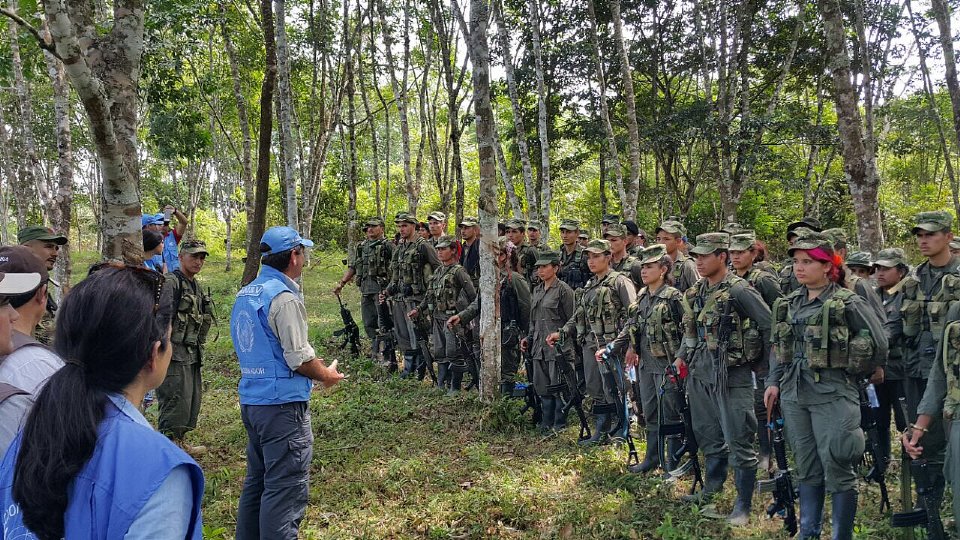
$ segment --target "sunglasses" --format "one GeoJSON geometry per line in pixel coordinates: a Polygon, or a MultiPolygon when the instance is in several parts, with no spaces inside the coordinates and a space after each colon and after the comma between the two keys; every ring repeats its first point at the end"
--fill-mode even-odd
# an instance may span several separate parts
{"type": "Polygon", "coordinates": [[[88,272],[88,276],[104,269],[112,269],[132,272],[142,281],[150,286],[154,294],[154,301],[153,314],[156,315],[159,310],[162,291],[162,287],[165,281],[165,276],[157,271],[141,266],[137,266],[110,261],[105,261],[92,266],[88,272]]]}

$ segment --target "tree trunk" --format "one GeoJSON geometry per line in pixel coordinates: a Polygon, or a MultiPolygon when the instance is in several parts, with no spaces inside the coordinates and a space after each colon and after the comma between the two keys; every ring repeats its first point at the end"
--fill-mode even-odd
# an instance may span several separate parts
{"type": "Polygon", "coordinates": [[[543,241],[547,243],[549,236],[550,205],[552,201],[552,183],[550,169],[548,122],[548,106],[541,46],[540,25],[540,0],[527,0],[527,4],[530,21],[537,87],[538,103],[538,131],[540,143],[541,165],[540,164],[541,188],[539,213],[543,228],[543,241]]]}
{"type": "Polygon", "coordinates": [[[285,0],[274,0],[274,5],[276,21],[276,45],[278,69],[277,76],[277,89],[279,108],[278,112],[280,128],[282,134],[283,156],[282,163],[283,183],[286,189],[286,217],[288,226],[295,229],[299,228],[299,219],[297,189],[297,171],[294,132],[292,128],[294,115],[292,91],[290,79],[290,64],[285,22],[285,0]]]}
{"type": "MultiPolygon", "coordinates": [[[[616,184],[620,200],[623,207],[624,217],[626,218],[628,195],[619,160],[619,156],[614,132],[609,112],[609,108],[606,96],[606,83],[599,39],[598,27],[594,0],[588,0],[587,4],[590,21],[590,30],[597,80],[599,88],[599,97],[601,121],[604,127],[607,143],[606,149],[616,177],[616,184]]],[[[636,205],[634,204],[634,215],[636,205]]]]}
{"type": "MultiPolygon", "coordinates": [[[[24,76],[19,44],[18,25],[12,22],[8,22],[10,42],[10,55],[16,104],[14,121],[20,132],[21,149],[22,159],[19,163],[18,183],[15,190],[15,195],[19,229],[29,225],[31,211],[36,201],[40,201],[45,215],[49,218],[49,206],[52,201],[48,193],[46,182],[41,172],[36,140],[33,130],[35,118],[28,84],[24,76]]],[[[10,0],[7,8],[15,14],[20,3],[16,0],[10,0]]]]}
{"type": "Polygon", "coordinates": [[[348,188],[347,228],[347,238],[349,247],[354,250],[357,240],[357,181],[358,171],[357,166],[355,106],[355,82],[353,48],[351,38],[352,34],[349,28],[349,2],[343,2],[343,16],[345,63],[345,80],[346,84],[345,97],[347,101],[347,149],[348,147],[346,173],[348,177],[346,184],[348,188]]]}
{"type": "Polygon", "coordinates": [[[513,180],[508,168],[496,125],[494,125],[494,147],[497,165],[502,181],[503,181],[509,204],[514,218],[519,219],[523,218],[522,208],[513,183],[513,180]]]}
{"type": "Polygon", "coordinates": [[[391,85],[394,95],[400,121],[405,186],[407,191],[407,200],[408,212],[416,214],[418,206],[420,186],[416,183],[411,170],[411,146],[408,114],[409,102],[407,85],[408,79],[410,56],[409,17],[409,0],[404,0],[404,66],[402,78],[398,79],[396,73],[396,62],[392,51],[393,45],[392,33],[387,24],[383,0],[377,0],[384,44],[384,48],[391,85]]]}
{"type": "MultiPolygon", "coordinates": [[[[955,142],[960,149],[960,82],[957,75],[956,60],[951,23],[951,13],[950,6],[946,0],[931,0],[931,7],[939,28],[940,39],[945,65],[945,77],[951,103],[955,142]]],[[[960,204],[957,193],[958,187],[953,185],[957,181],[951,180],[952,184],[955,210],[960,214],[960,204]]],[[[951,156],[945,149],[945,160],[950,166],[951,156]]]]}
{"type": "Polygon", "coordinates": [[[277,60],[271,0],[261,0],[260,10],[265,49],[265,68],[260,99],[260,130],[258,144],[258,156],[255,186],[256,192],[255,197],[254,214],[248,234],[247,256],[241,282],[244,286],[255,279],[259,269],[260,257],[259,244],[265,230],[267,203],[269,195],[270,161],[270,144],[272,136],[273,120],[272,104],[277,72],[277,60]]]}
{"type": "Polygon", "coordinates": [[[624,37],[620,6],[620,0],[610,0],[611,15],[613,22],[614,34],[620,59],[626,117],[626,122],[629,141],[630,176],[625,189],[625,198],[622,202],[624,219],[635,220],[639,189],[641,168],[640,163],[640,143],[639,130],[636,109],[636,104],[629,53],[624,37]]]}
{"type": "Polygon", "coordinates": [[[882,237],[878,209],[878,194],[879,180],[875,159],[869,156],[864,144],[863,127],[858,104],[857,94],[851,82],[850,61],[847,49],[845,30],[838,0],[818,0],[819,8],[823,18],[826,43],[826,57],[834,85],[834,97],[845,172],[858,224],[859,246],[861,250],[875,252],[882,248],[882,237]]]}

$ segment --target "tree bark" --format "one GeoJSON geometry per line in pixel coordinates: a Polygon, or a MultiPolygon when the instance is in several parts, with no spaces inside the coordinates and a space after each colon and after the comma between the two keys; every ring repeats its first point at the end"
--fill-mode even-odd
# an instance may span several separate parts
{"type": "Polygon", "coordinates": [[[410,56],[409,19],[409,0],[404,0],[404,66],[401,79],[397,78],[396,69],[397,65],[392,51],[393,45],[392,33],[387,24],[383,0],[378,0],[379,14],[384,43],[384,51],[387,61],[387,67],[400,121],[405,186],[407,191],[407,200],[408,212],[415,214],[418,208],[420,187],[415,181],[411,168],[411,146],[408,114],[409,104],[408,90],[407,86],[408,80],[410,56]]]}
{"type": "Polygon", "coordinates": [[[494,125],[494,147],[496,158],[497,166],[506,191],[508,201],[514,218],[519,219],[523,219],[523,211],[513,183],[513,179],[508,168],[496,125],[494,125]]]}
{"type": "MultiPolygon", "coordinates": [[[[20,52],[18,25],[12,22],[8,22],[10,42],[10,56],[16,102],[14,121],[20,132],[22,160],[18,164],[19,171],[15,194],[19,229],[29,225],[31,211],[36,201],[40,201],[46,217],[48,217],[52,200],[48,192],[46,181],[41,172],[36,140],[33,129],[35,118],[29,88],[23,72],[23,64],[20,52]]],[[[18,0],[9,0],[8,9],[15,14],[19,5],[18,0]]]]}
{"type": "MultiPolygon", "coordinates": [[[[594,0],[588,0],[587,5],[590,22],[590,31],[599,93],[600,115],[606,136],[607,146],[606,150],[615,174],[618,193],[623,209],[624,215],[626,219],[628,195],[619,160],[619,155],[614,132],[610,116],[608,102],[606,96],[606,78],[600,46],[597,20],[594,0]]],[[[636,205],[634,204],[634,215],[636,205]]]]}
{"type": "MultiPolygon", "coordinates": [[[[957,72],[955,51],[953,43],[953,37],[951,25],[951,9],[946,0],[931,0],[931,7],[939,28],[940,40],[945,66],[945,78],[950,98],[955,138],[954,142],[960,149],[960,83],[957,72]]],[[[951,178],[951,185],[953,192],[955,210],[960,214],[960,204],[957,193],[960,189],[956,184],[956,178],[951,178]]],[[[945,150],[945,160],[952,170],[951,154],[945,150]]],[[[939,119],[939,110],[936,115],[939,119]]]]}
{"type": "Polygon", "coordinates": [[[628,48],[624,37],[620,6],[620,0],[610,0],[611,15],[613,22],[614,34],[620,59],[626,117],[625,118],[629,140],[630,179],[625,188],[625,197],[622,202],[624,219],[635,220],[640,182],[641,167],[640,162],[640,139],[636,108],[635,94],[628,48]]]}
{"type": "Polygon", "coordinates": [[[538,131],[540,143],[541,165],[540,164],[541,188],[539,213],[543,228],[543,242],[549,241],[549,231],[550,207],[552,200],[552,184],[550,168],[548,121],[549,121],[546,85],[545,86],[540,30],[540,0],[527,0],[527,4],[530,21],[537,87],[538,103],[538,131]]]}
{"type": "Polygon", "coordinates": [[[274,0],[274,6],[276,21],[276,43],[278,70],[277,75],[277,90],[279,107],[278,112],[280,128],[282,135],[282,163],[283,183],[286,189],[285,197],[286,201],[286,218],[288,226],[295,229],[299,228],[299,219],[297,189],[297,169],[296,160],[297,154],[294,148],[293,112],[293,99],[290,78],[290,64],[285,22],[286,12],[285,0],[274,0]]]}

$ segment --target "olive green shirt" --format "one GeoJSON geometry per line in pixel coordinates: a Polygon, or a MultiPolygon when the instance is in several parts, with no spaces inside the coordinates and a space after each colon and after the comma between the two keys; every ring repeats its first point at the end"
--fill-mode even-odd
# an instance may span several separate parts
{"type": "Polygon", "coordinates": [[[696,284],[700,277],[696,269],[696,262],[691,258],[678,251],[677,258],[674,262],[674,267],[671,273],[673,280],[672,286],[683,292],[696,284]]]}
{"type": "MultiPolygon", "coordinates": [[[[597,301],[601,288],[608,285],[601,285],[608,276],[616,271],[610,270],[608,274],[599,279],[594,275],[584,288],[581,299],[577,304],[574,314],[564,325],[562,330],[565,335],[572,335],[576,334],[578,318],[585,327],[584,343],[588,346],[600,347],[607,344],[605,337],[596,335],[593,331],[590,322],[587,318],[586,306],[592,306],[597,301]]],[[[619,327],[614,331],[614,336],[619,335],[627,319],[627,309],[636,301],[636,291],[632,282],[626,275],[617,273],[609,279],[612,279],[611,286],[619,301],[621,311],[613,316],[614,320],[619,321],[619,327]]]]}
{"type": "MultiPolygon", "coordinates": [[[[472,279],[466,269],[458,264],[443,265],[434,272],[423,299],[417,308],[419,314],[426,315],[430,305],[437,309],[455,310],[463,307],[473,302],[477,294],[472,279]],[[436,295],[437,285],[449,278],[456,291],[457,302],[454,307],[437,306],[438,302],[436,295]],[[448,274],[452,274],[452,277],[448,278],[448,274]]],[[[453,313],[446,314],[451,316],[453,313]]]]}
{"type": "MultiPolygon", "coordinates": [[[[935,417],[939,417],[945,412],[949,413],[950,417],[954,419],[960,418],[960,410],[944,411],[946,397],[948,389],[947,387],[945,369],[942,361],[944,344],[943,340],[939,340],[936,356],[937,360],[932,364],[927,381],[926,389],[917,409],[917,413],[935,417]]],[[[960,320],[960,304],[954,304],[947,313],[947,323],[960,320]]]]}
{"type": "Polygon", "coordinates": [[[884,327],[888,342],[888,356],[885,368],[885,380],[902,380],[905,375],[905,371],[903,355],[904,339],[901,309],[904,294],[898,288],[893,295],[878,287],[877,291],[886,315],[886,320],[884,327]]]}
{"type": "MultiPolygon", "coordinates": [[[[499,288],[502,296],[504,287],[512,287],[518,301],[519,320],[517,322],[521,335],[525,335],[529,327],[529,323],[531,304],[531,296],[530,287],[524,276],[509,270],[506,275],[501,275],[499,288]]],[[[480,315],[480,294],[477,294],[473,301],[464,310],[457,314],[460,318],[462,324],[468,323],[480,315]]],[[[510,322],[504,320],[501,312],[501,325],[505,326],[510,322]]]]}
{"type": "Polygon", "coordinates": [[[635,350],[639,357],[641,369],[658,373],[663,373],[668,363],[672,361],[676,351],[670,351],[668,343],[664,345],[668,350],[668,359],[664,360],[656,358],[651,354],[650,345],[645,328],[655,306],[660,302],[667,302],[670,315],[678,330],[677,343],[682,342],[682,322],[684,311],[682,300],[682,295],[677,289],[665,284],[652,293],[646,288],[641,289],[636,301],[628,310],[628,318],[624,328],[613,342],[615,354],[622,355],[631,343],[631,334],[637,338],[639,350],[635,350]]]}
{"type": "Polygon", "coordinates": [[[631,280],[637,290],[643,287],[641,272],[642,266],[639,260],[628,254],[626,254],[620,261],[615,263],[611,259],[611,268],[616,271],[628,276],[631,280]]]}
{"type": "Polygon", "coordinates": [[[776,276],[767,271],[760,268],[755,265],[742,277],[748,281],[760,294],[767,306],[772,308],[775,301],[782,296],[782,293],[776,276]]]}
{"type": "Polygon", "coordinates": [[[575,306],[573,288],[558,279],[548,288],[542,282],[533,290],[530,319],[530,329],[528,337],[528,354],[535,359],[552,360],[557,350],[546,345],[546,337],[551,333],[555,332],[566,323],[573,314],[575,306]]]}
{"type": "MultiPolygon", "coordinates": [[[[930,369],[934,362],[936,348],[941,336],[932,334],[929,329],[929,319],[925,309],[922,315],[925,322],[918,336],[907,339],[904,355],[906,375],[915,378],[927,378],[930,369]]],[[[914,277],[919,281],[919,289],[925,298],[930,298],[938,293],[941,289],[943,277],[949,273],[956,274],[960,273],[960,257],[953,256],[945,266],[941,267],[934,266],[928,261],[923,262],[915,269],[914,277]]]]}
{"type": "MultiPolygon", "coordinates": [[[[392,295],[408,296],[404,291],[404,287],[411,284],[405,282],[400,270],[400,262],[409,250],[416,250],[421,265],[428,267],[424,273],[423,285],[425,290],[434,271],[442,266],[435,249],[429,241],[419,241],[415,239],[411,241],[404,241],[394,250],[392,259],[391,270],[392,279],[386,289],[392,295]]],[[[412,295],[410,299],[417,301],[421,300],[423,296],[412,295]]]]}

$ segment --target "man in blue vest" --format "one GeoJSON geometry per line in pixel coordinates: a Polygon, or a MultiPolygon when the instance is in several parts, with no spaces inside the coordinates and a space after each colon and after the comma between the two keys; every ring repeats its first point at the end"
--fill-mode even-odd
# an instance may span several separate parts
{"type": "Polygon", "coordinates": [[[236,536],[237,540],[256,539],[296,539],[308,498],[308,477],[313,448],[313,435],[310,419],[309,400],[314,380],[330,388],[345,377],[337,371],[337,360],[326,366],[309,343],[306,313],[302,293],[295,280],[301,276],[305,260],[304,248],[314,245],[290,227],[272,227],[264,233],[260,246],[262,267],[258,277],[238,292],[231,317],[231,333],[241,372],[239,387],[242,420],[248,436],[247,471],[239,504],[236,536]]]}

